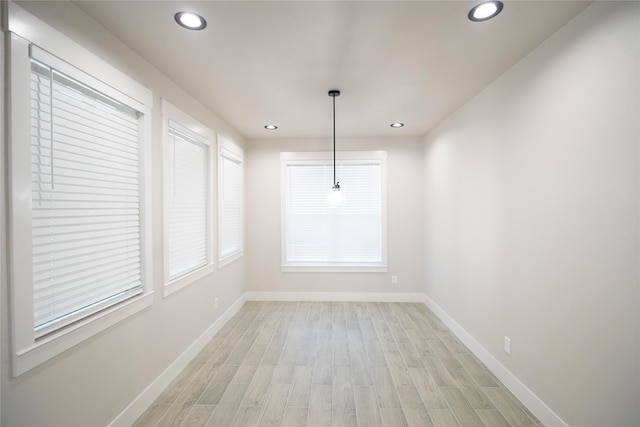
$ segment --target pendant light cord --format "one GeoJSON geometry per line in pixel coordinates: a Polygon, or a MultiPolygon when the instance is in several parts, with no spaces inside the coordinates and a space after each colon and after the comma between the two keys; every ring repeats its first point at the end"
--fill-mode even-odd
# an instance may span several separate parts
{"type": "Polygon", "coordinates": [[[336,184],[336,137],[335,116],[335,96],[332,96],[333,100],[333,173],[334,187],[336,184]]]}
{"type": "Polygon", "coordinates": [[[340,187],[338,182],[336,180],[336,134],[335,101],[335,97],[340,95],[340,90],[330,90],[327,94],[333,98],[333,174],[334,186],[331,188],[335,191],[340,191],[340,187]]]}

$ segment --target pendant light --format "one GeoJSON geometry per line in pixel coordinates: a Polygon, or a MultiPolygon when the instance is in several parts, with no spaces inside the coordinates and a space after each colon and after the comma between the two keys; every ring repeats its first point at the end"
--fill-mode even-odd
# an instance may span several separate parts
{"type": "Polygon", "coordinates": [[[333,180],[334,184],[331,190],[332,190],[329,196],[329,200],[332,205],[338,205],[342,200],[342,196],[340,192],[340,184],[336,180],[336,142],[335,119],[335,98],[340,95],[340,90],[330,90],[327,94],[333,98],[333,180]]]}

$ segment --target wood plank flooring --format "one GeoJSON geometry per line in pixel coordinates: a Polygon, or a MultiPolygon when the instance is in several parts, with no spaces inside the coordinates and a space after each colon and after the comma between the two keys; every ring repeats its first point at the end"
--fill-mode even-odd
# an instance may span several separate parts
{"type": "Polygon", "coordinates": [[[335,426],[488,426],[538,426],[542,425],[486,368],[446,327],[427,307],[416,303],[300,302],[247,302],[136,422],[134,426],[335,426]]]}

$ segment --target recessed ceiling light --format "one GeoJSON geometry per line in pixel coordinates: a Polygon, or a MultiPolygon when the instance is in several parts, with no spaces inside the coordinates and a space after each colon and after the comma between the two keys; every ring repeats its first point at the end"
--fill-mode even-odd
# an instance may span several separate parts
{"type": "Polygon", "coordinates": [[[479,22],[487,20],[492,18],[498,15],[502,11],[503,7],[503,3],[500,1],[489,1],[478,4],[470,10],[468,14],[468,18],[472,21],[479,22]]]}
{"type": "Polygon", "coordinates": [[[399,122],[396,122],[391,124],[390,123],[390,127],[395,128],[400,128],[404,126],[404,123],[399,122]]]}
{"type": "Polygon", "coordinates": [[[267,124],[269,125],[265,125],[264,128],[268,130],[276,130],[278,127],[277,126],[272,124],[267,124]]]}
{"type": "Polygon", "coordinates": [[[206,20],[201,16],[197,14],[190,12],[179,12],[174,15],[174,17],[177,23],[181,26],[188,29],[195,30],[200,30],[204,29],[207,25],[206,20]]]}

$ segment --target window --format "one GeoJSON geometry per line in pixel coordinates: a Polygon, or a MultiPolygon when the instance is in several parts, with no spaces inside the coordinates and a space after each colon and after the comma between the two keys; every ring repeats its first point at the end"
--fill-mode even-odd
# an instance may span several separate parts
{"type": "Polygon", "coordinates": [[[386,152],[338,152],[336,162],[336,180],[340,182],[342,202],[335,206],[328,201],[333,183],[333,162],[332,153],[281,153],[282,193],[282,257],[283,271],[386,271],[386,152]]]}
{"type": "Polygon", "coordinates": [[[243,217],[242,213],[243,203],[243,150],[223,137],[218,135],[218,232],[219,240],[218,244],[219,266],[223,266],[241,257],[243,253],[243,217]]]}
{"type": "MultiPolygon", "coordinates": [[[[149,156],[148,145],[151,93],[88,52],[81,52],[88,65],[105,73],[99,79],[12,33],[11,38],[11,69],[10,196],[11,304],[13,336],[14,375],[18,375],[151,304],[151,278],[149,226],[149,156]]],[[[84,50],[56,33],[57,39],[76,52],[84,50]]]]}
{"type": "Polygon", "coordinates": [[[211,176],[210,165],[212,132],[190,117],[167,102],[163,100],[164,147],[165,227],[165,295],[175,291],[213,271],[212,242],[211,176]]]}
{"type": "Polygon", "coordinates": [[[32,58],[31,65],[31,97],[32,248],[35,334],[37,338],[97,311],[142,292],[139,174],[139,152],[138,111],[90,88],[50,66],[32,58]]]}

